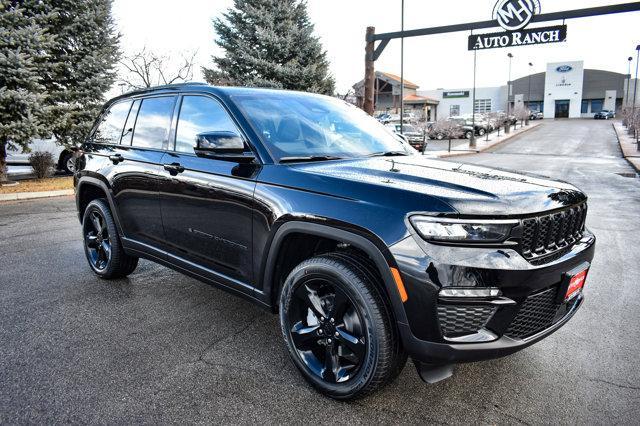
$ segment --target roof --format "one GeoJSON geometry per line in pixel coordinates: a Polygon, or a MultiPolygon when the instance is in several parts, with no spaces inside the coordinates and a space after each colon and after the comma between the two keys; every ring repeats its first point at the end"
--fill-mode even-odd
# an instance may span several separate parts
{"type": "Polygon", "coordinates": [[[435,99],[423,96],[421,96],[413,94],[409,94],[403,98],[404,102],[413,103],[420,103],[437,104],[440,102],[439,101],[435,99]]]}
{"type": "MultiPolygon", "coordinates": [[[[379,76],[382,75],[386,77],[399,83],[401,82],[401,78],[398,76],[394,74],[386,72],[381,71],[377,71],[375,76],[379,76]]],[[[404,86],[408,88],[418,89],[416,88],[420,87],[416,84],[407,80],[408,79],[404,79],[404,86]]]]}

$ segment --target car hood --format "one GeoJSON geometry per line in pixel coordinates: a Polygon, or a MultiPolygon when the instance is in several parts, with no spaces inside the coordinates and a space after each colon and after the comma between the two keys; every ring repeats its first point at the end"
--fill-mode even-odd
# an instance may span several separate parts
{"type": "MultiPolygon", "coordinates": [[[[501,216],[526,215],[556,209],[586,200],[586,195],[570,184],[540,176],[478,166],[456,162],[431,159],[418,155],[411,156],[385,157],[297,164],[292,166],[299,172],[349,182],[331,186],[343,196],[350,197],[349,189],[359,185],[378,186],[393,190],[393,196],[402,197],[402,193],[410,192],[412,196],[420,194],[425,196],[434,197],[446,203],[461,215],[478,215],[501,216]]],[[[376,197],[376,191],[368,191],[372,197],[376,197]]],[[[357,194],[362,195],[362,191],[358,190],[357,194]]]]}

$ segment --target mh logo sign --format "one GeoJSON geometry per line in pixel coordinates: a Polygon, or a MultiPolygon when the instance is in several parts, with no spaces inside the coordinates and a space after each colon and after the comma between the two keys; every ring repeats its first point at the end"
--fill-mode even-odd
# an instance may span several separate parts
{"type": "Polygon", "coordinates": [[[498,0],[494,7],[492,15],[494,20],[495,18],[501,27],[508,31],[515,31],[523,28],[530,22],[534,15],[540,13],[540,2],[537,0],[498,0]]]}

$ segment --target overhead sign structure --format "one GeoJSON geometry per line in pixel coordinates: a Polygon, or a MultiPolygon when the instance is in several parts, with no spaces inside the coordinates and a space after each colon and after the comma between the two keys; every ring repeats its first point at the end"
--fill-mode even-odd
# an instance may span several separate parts
{"type": "Polygon", "coordinates": [[[562,42],[566,41],[567,33],[567,25],[553,26],[534,28],[523,30],[497,33],[473,34],[468,37],[468,50],[477,50],[508,47],[543,44],[562,42]]]}
{"type": "Polygon", "coordinates": [[[563,25],[524,29],[541,9],[539,0],[497,0],[491,15],[506,32],[499,33],[473,34],[468,37],[468,50],[477,50],[552,43],[565,42],[567,34],[567,26],[563,25]]]}

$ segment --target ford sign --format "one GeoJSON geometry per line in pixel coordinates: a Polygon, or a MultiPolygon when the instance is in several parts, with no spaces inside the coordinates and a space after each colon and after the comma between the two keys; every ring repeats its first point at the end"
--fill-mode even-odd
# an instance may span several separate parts
{"type": "Polygon", "coordinates": [[[564,73],[571,71],[573,69],[571,66],[567,65],[560,65],[562,66],[558,66],[556,69],[557,72],[564,73]]]}

